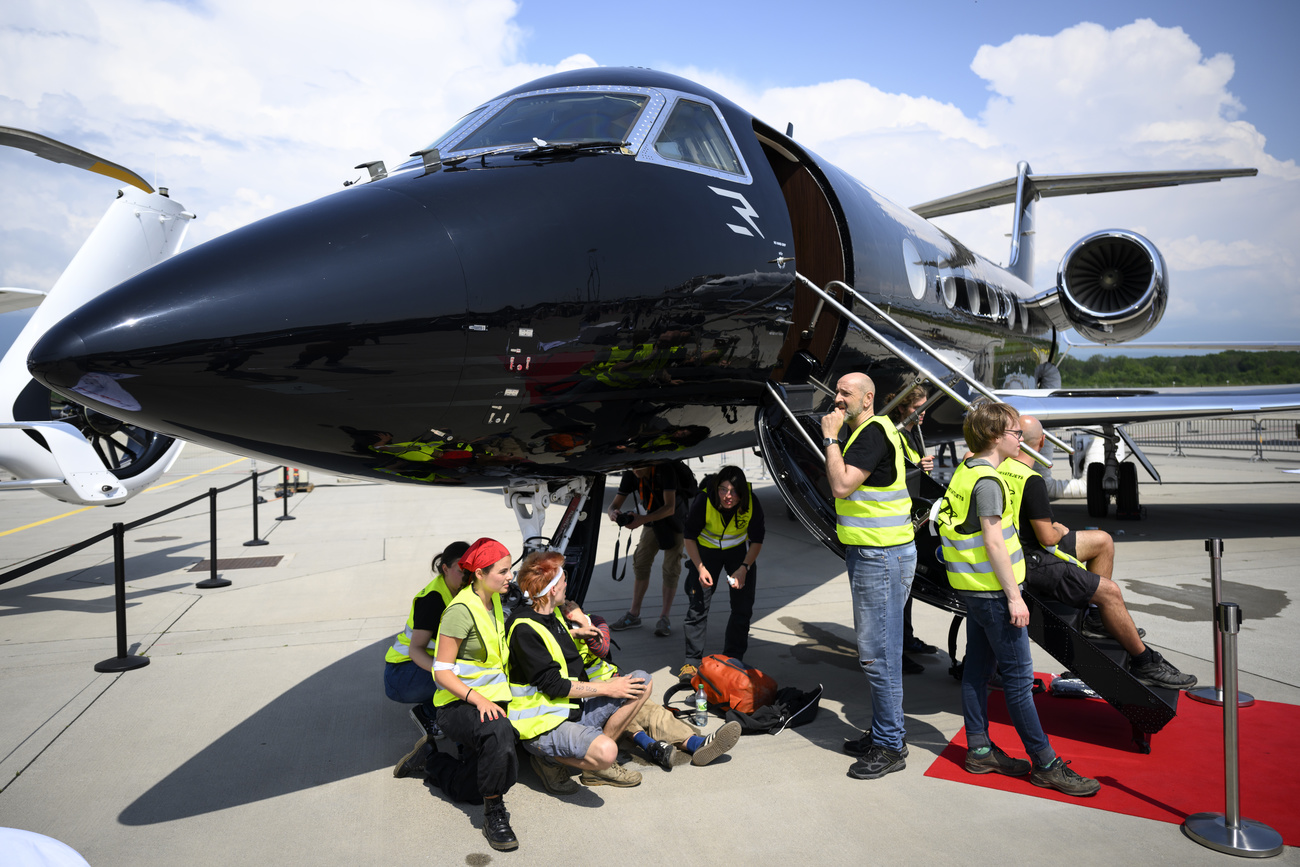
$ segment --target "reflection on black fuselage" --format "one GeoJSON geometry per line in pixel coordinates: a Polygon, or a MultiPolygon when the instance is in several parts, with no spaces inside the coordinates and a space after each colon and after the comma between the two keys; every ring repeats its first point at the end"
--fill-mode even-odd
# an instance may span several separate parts
{"type": "MultiPolygon", "coordinates": [[[[588,70],[549,77],[520,89],[610,83],[697,90],[716,102],[732,131],[753,183],[726,180],[613,151],[495,154],[425,171],[417,168],[336,193],[222,236],[145,272],[93,301],[50,330],[31,355],[33,374],[56,389],[72,392],[86,374],[108,374],[139,406],[131,423],[219,448],[357,476],[439,484],[499,484],[504,478],[606,472],[640,462],[694,456],[753,445],[753,407],[763,402],[766,382],[790,363],[794,265],[794,242],[790,209],[746,112],[682,79],[641,70],[588,70]]],[[[953,309],[936,301],[930,275],[978,265],[975,258],[926,222],[880,199],[843,174],[809,160],[835,209],[849,279],[943,347],[978,356],[991,344],[976,311],[953,309]],[[913,298],[902,275],[901,238],[911,238],[927,260],[926,299],[913,298]]],[[[903,367],[844,323],[836,322],[838,355],[816,371],[828,379],[849,368],[872,370],[882,389],[903,367]]],[[[1030,345],[1002,342],[1000,358],[1025,359],[1030,345]]],[[[990,347],[985,378],[997,376],[990,347]]]]}

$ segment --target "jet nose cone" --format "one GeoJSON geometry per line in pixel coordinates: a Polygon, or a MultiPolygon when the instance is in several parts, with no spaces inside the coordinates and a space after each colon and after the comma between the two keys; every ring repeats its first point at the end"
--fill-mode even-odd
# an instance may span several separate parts
{"type": "Polygon", "coordinates": [[[29,368],[37,379],[59,393],[141,427],[236,452],[329,469],[341,455],[356,457],[358,433],[385,432],[399,439],[412,436],[409,415],[396,420],[391,411],[417,395],[433,414],[445,404],[464,358],[465,284],[457,254],[442,223],[425,205],[397,191],[378,186],[346,190],[224,235],[157,265],[97,297],[49,329],[29,353],[29,368]]]}

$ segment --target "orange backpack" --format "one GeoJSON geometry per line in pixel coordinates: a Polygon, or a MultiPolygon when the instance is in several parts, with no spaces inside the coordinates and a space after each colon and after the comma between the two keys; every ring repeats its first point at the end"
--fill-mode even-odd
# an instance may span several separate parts
{"type": "Polygon", "coordinates": [[[720,713],[733,709],[745,714],[753,714],[756,709],[772,704],[777,690],[777,685],[773,678],[754,668],[746,668],[742,660],[717,654],[704,657],[697,674],[692,677],[691,686],[698,689],[702,686],[711,710],[720,713]]]}

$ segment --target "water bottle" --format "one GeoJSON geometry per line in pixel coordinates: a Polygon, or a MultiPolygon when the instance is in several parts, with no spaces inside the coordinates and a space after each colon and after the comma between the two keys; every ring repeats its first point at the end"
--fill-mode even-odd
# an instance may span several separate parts
{"type": "Polygon", "coordinates": [[[708,702],[701,684],[693,695],[694,713],[691,721],[698,727],[703,727],[707,725],[708,721],[708,702]]]}

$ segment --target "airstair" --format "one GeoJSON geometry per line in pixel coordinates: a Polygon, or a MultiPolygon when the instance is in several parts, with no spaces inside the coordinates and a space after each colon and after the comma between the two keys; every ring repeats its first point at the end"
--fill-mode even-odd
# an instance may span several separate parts
{"type": "MultiPolygon", "coordinates": [[[[755,419],[762,458],[784,499],[807,530],[841,560],[846,552],[837,537],[834,503],[825,475],[825,452],[817,445],[821,438],[820,418],[829,408],[834,392],[811,374],[804,383],[768,383],[768,400],[755,419]]],[[[1090,641],[1080,631],[1084,611],[1033,597],[1028,591],[1023,593],[1030,611],[1029,636],[1131,722],[1134,744],[1141,753],[1150,751],[1150,738],[1175,716],[1179,691],[1145,687],[1127,671],[1127,654],[1113,641],[1090,641]]],[[[837,280],[829,284],[888,324],[937,366],[927,368],[821,287],[798,274],[795,278],[844,318],[914,371],[915,376],[879,414],[888,414],[916,383],[929,382],[936,391],[918,413],[946,397],[965,409],[972,403],[956,389],[963,383],[970,394],[997,399],[990,389],[962,372],[921,339],[851,287],[837,280]]],[[[912,499],[918,561],[912,596],[954,614],[948,637],[948,652],[954,663],[950,673],[960,678],[956,639],[966,610],[962,599],[948,584],[937,535],[932,534],[929,519],[930,507],[943,495],[945,488],[918,468],[910,468],[906,482],[912,499]]],[[[1046,466],[1051,463],[1026,447],[1021,446],[1046,466]]],[[[1052,437],[1054,443],[1068,453],[1073,448],[1052,437]]],[[[818,364],[798,365],[804,370],[817,370],[818,364]]]]}

